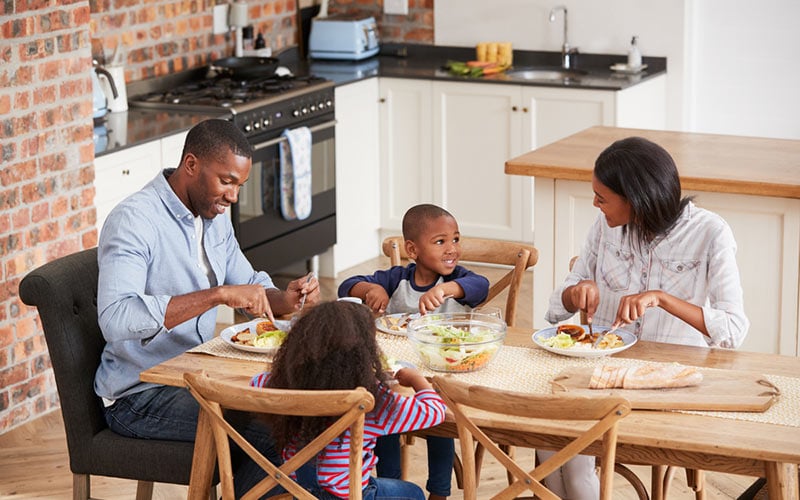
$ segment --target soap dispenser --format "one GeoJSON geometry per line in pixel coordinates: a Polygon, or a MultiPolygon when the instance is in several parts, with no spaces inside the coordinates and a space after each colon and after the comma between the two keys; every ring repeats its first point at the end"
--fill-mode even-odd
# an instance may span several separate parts
{"type": "Polygon", "coordinates": [[[632,37],[630,48],[628,52],[628,58],[627,62],[629,69],[635,69],[640,67],[642,63],[642,59],[640,51],[637,43],[638,39],[637,35],[632,37]]]}

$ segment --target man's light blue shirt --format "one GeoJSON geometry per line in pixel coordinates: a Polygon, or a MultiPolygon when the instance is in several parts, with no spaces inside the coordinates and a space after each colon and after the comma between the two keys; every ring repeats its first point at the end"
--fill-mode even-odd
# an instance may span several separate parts
{"type": "MultiPolygon", "coordinates": [[[[140,191],[127,198],[112,210],[105,222],[99,239],[98,252],[99,267],[98,306],[99,325],[107,342],[95,378],[95,391],[100,396],[112,400],[155,386],[139,382],[139,373],[213,338],[216,324],[216,307],[169,330],[163,325],[167,306],[172,297],[210,288],[209,278],[199,263],[193,215],[177,196],[166,179],[175,170],[169,169],[160,173],[140,191]]],[[[229,218],[225,215],[203,220],[203,245],[217,284],[259,284],[267,288],[274,288],[273,282],[267,273],[255,271],[240,249],[229,218]]]]}

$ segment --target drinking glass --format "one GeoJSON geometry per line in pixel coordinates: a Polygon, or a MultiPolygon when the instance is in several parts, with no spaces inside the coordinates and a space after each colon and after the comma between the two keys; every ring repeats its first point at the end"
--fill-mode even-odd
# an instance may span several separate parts
{"type": "Polygon", "coordinates": [[[500,307],[494,306],[482,306],[473,310],[473,312],[493,316],[501,320],[503,319],[502,311],[500,307]]]}

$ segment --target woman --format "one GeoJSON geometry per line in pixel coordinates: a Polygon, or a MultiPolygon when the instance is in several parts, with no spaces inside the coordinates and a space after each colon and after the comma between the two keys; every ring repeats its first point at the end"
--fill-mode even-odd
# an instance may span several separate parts
{"type": "MultiPolygon", "coordinates": [[[[624,327],[644,340],[699,346],[739,348],[750,326],[743,307],[743,294],[735,258],[736,246],[731,229],[720,216],[694,205],[691,198],[682,197],[680,181],[675,163],[667,151],[655,143],[639,137],[631,137],[613,143],[600,154],[595,163],[592,182],[594,204],[602,212],[591,227],[578,258],[564,283],[551,294],[546,320],[553,324],[567,319],[580,310],[586,312],[588,320],[596,324],[624,327]]],[[[594,457],[579,456],[546,479],[548,486],[562,497],[584,500],[599,497],[599,484],[594,473],[594,457]]]]}

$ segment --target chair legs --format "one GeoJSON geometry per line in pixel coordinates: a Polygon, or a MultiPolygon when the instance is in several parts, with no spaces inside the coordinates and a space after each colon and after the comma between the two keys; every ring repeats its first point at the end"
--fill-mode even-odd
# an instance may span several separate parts
{"type": "Polygon", "coordinates": [[[154,487],[154,483],[150,481],[137,481],[137,487],[136,500],[151,500],[153,492],[154,487]]]}
{"type": "Polygon", "coordinates": [[[88,500],[90,497],[90,476],[87,474],[73,474],[73,500],[88,500]]]}
{"type": "MultiPolygon", "coordinates": [[[[663,465],[652,466],[651,492],[653,500],[663,500],[667,498],[669,487],[677,468],[675,467],[663,465]]],[[[706,500],[704,485],[704,471],[696,469],[686,469],[687,484],[695,493],[695,500],[706,500]]]]}

